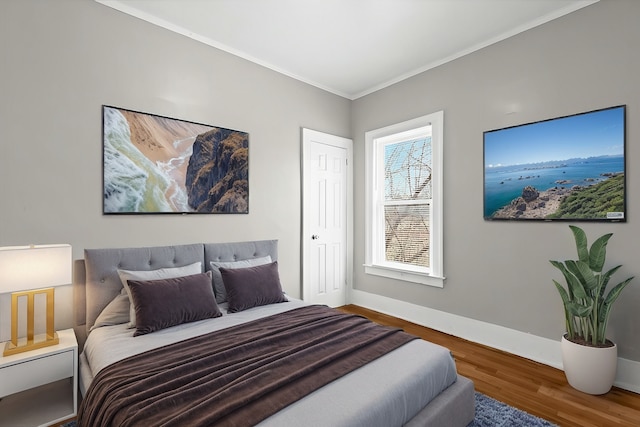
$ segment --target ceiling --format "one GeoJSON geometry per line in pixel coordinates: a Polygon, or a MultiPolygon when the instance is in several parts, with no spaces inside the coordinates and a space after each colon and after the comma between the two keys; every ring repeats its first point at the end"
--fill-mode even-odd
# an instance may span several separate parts
{"type": "Polygon", "coordinates": [[[355,99],[569,13],[594,3],[599,0],[94,0],[102,4],[194,39],[346,98],[355,99]]]}

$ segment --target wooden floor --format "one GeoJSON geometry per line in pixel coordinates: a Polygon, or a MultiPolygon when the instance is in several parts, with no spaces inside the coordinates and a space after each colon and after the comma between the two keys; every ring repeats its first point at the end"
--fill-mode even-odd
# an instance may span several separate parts
{"type": "Polygon", "coordinates": [[[353,305],[339,307],[342,311],[362,315],[380,324],[400,327],[407,332],[450,349],[455,357],[458,373],[472,380],[476,390],[498,400],[564,427],[621,426],[640,427],[640,394],[615,388],[605,395],[599,396],[587,395],[572,388],[567,383],[563,372],[554,368],[497,350],[442,333],[393,317],[353,305]]]}

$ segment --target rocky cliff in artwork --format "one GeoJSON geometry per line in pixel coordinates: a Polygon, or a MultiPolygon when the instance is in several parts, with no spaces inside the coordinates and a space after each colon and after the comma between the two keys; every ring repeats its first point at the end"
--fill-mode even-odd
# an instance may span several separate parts
{"type": "Polygon", "coordinates": [[[511,201],[510,204],[502,208],[494,214],[493,218],[500,219],[513,219],[518,218],[543,219],[556,212],[565,198],[574,190],[581,187],[576,186],[572,188],[559,187],[557,186],[544,191],[539,191],[534,187],[528,186],[523,189],[521,196],[511,201]]]}
{"type": "Polygon", "coordinates": [[[186,187],[189,205],[197,212],[204,213],[214,212],[219,213],[248,213],[248,133],[221,128],[215,128],[198,136],[193,145],[193,152],[189,161],[186,174],[186,187]]]}

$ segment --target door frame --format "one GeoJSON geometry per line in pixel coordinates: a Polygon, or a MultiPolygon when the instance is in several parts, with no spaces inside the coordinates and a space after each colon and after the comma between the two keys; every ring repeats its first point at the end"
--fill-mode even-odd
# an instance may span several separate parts
{"type": "Polygon", "coordinates": [[[305,276],[309,270],[307,266],[309,256],[305,241],[311,237],[308,221],[309,215],[305,214],[307,203],[305,192],[307,178],[305,173],[307,156],[310,148],[310,144],[319,144],[330,145],[345,149],[347,162],[346,168],[347,174],[346,181],[346,238],[345,263],[346,267],[345,278],[345,304],[349,304],[351,300],[351,294],[353,287],[353,209],[354,204],[353,195],[353,141],[350,139],[305,128],[301,128],[301,139],[302,143],[301,158],[301,181],[302,203],[301,209],[302,221],[301,250],[301,295],[304,300],[309,294],[310,280],[305,276]]]}

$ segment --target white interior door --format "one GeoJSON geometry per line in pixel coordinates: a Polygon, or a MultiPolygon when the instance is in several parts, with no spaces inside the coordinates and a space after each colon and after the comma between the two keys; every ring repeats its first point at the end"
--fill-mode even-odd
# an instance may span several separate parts
{"type": "Polygon", "coordinates": [[[349,220],[352,203],[350,161],[352,146],[352,140],[303,128],[303,233],[302,238],[303,260],[303,299],[308,302],[323,304],[334,307],[346,304],[348,288],[351,284],[351,253],[349,220]]]}

